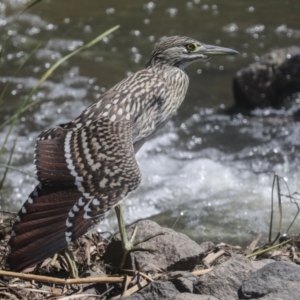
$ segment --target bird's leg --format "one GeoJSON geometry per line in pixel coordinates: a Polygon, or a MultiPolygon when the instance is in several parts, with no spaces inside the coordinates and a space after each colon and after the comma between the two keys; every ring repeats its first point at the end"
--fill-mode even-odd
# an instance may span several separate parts
{"type": "Polygon", "coordinates": [[[135,227],[134,231],[129,241],[128,239],[125,226],[125,224],[123,215],[123,204],[121,201],[115,208],[116,213],[118,222],[121,239],[122,246],[123,250],[123,254],[121,263],[120,268],[124,266],[126,258],[128,253],[132,251],[145,251],[154,252],[157,250],[153,249],[146,248],[140,247],[135,247],[139,244],[149,240],[150,239],[156,236],[164,234],[165,233],[159,233],[136,242],[134,242],[138,227],[135,227]]]}
{"type": "Polygon", "coordinates": [[[74,257],[67,247],[65,249],[61,251],[61,253],[66,259],[67,263],[69,267],[70,275],[71,278],[78,278],[78,271],[74,257]]]}

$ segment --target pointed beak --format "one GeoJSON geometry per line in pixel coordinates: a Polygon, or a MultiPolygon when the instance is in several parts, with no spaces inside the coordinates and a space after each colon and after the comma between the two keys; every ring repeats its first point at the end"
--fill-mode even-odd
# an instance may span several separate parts
{"type": "Polygon", "coordinates": [[[235,55],[240,53],[232,49],[217,46],[209,45],[201,45],[203,46],[199,49],[199,53],[201,53],[208,56],[223,55],[235,55]]]}

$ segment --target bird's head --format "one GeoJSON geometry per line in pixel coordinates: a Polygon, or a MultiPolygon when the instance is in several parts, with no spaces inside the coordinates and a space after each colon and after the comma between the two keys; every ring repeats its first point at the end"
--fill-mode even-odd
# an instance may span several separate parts
{"type": "Polygon", "coordinates": [[[217,46],[207,45],[200,42],[194,39],[188,37],[182,36],[163,37],[155,46],[150,59],[147,64],[147,67],[154,66],[158,64],[162,64],[174,66],[184,69],[190,64],[195,61],[202,60],[208,60],[211,56],[220,55],[234,55],[239,53],[234,50],[217,46]]]}

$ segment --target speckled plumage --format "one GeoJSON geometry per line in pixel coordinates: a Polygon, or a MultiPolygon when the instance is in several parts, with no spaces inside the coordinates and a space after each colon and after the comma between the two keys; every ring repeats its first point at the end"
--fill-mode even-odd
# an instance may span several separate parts
{"type": "Polygon", "coordinates": [[[171,118],[183,101],[187,91],[189,80],[184,68],[193,61],[208,58],[204,53],[193,53],[187,49],[187,44],[194,43],[202,47],[201,43],[190,38],[176,36],[163,39],[155,48],[145,69],[137,72],[126,78],[102,95],[99,100],[89,106],[74,121],[59,126],[41,133],[37,139],[35,151],[36,174],[39,184],[30,195],[19,212],[13,228],[10,244],[12,251],[8,261],[13,270],[22,270],[63,249],[66,245],[86,232],[98,222],[106,213],[131,192],[137,188],[141,180],[141,173],[134,155],[149,137],[151,136],[171,118]]]}

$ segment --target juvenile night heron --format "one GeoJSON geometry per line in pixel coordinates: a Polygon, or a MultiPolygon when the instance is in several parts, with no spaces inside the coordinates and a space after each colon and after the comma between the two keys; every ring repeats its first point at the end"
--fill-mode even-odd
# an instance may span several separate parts
{"type": "Polygon", "coordinates": [[[113,87],[87,108],[74,120],[41,133],[36,141],[35,156],[36,173],[39,184],[29,196],[19,212],[13,228],[10,241],[11,251],[9,262],[11,269],[20,271],[41,261],[66,247],[70,243],[85,233],[99,222],[110,209],[115,206],[124,248],[127,252],[133,248],[133,241],[128,241],[125,231],[120,201],[139,186],[141,179],[141,173],[135,155],[145,142],[160,128],[165,125],[174,114],[184,99],[189,85],[189,79],[185,69],[190,64],[199,60],[205,60],[215,55],[230,55],[237,54],[235,50],[214,46],[205,45],[194,39],[182,36],[173,36],[162,39],[156,46],[145,68],[131,75],[113,87]]]}

